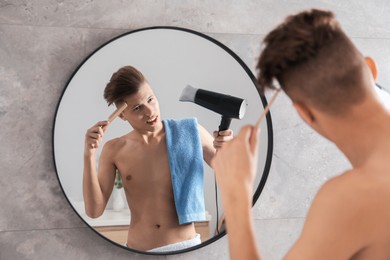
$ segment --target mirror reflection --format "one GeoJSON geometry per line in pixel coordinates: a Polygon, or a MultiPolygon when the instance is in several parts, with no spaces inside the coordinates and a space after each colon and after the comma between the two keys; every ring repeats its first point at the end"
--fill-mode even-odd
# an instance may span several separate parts
{"type": "MultiPolygon", "coordinates": [[[[210,162],[217,148],[230,140],[242,125],[256,122],[258,116],[267,102],[259,96],[254,84],[254,77],[240,59],[223,45],[208,37],[195,32],[177,28],[148,28],[123,35],[102,46],[83,62],[68,82],[57,110],[53,140],[55,161],[59,180],[66,196],[75,210],[85,222],[102,235],[121,246],[127,245],[130,250],[149,253],[159,252],[164,254],[188,248],[197,248],[214,241],[224,234],[221,218],[223,214],[210,162]],[[201,106],[185,102],[179,102],[180,95],[187,85],[244,99],[250,108],[244,118],[238,120],[234,119],[226,131],[216,131],[221,123],[221,115],[201,106]],[[114,113],[125,104],[124,110],[114,113]]],[[[272,128],[269,115],[263,122],[260,140],[262,144],[254,197],[254,202],[260,194],[268,174],[272,152],[272,128]]]]}
{"type": "MultiPolygon", "coordinates": [[[[100,156],[98,170],[96,170],[96,152],[113,117],[106,121],[99,121],[86,131],[84,154],[84,168],[83,187],[84,203],[86,214],[92,218],[100,217],[105,209],[114,186],[115,178],[123,186],[127,203],[131,213],[129,229],[125,246],[139,250],[151,252],[160,252],[180,250],[201,244],[201,235],[195,231],[194,222],[206,222],[203,186],[203,159],[209,166],[217,149],[232,138],[232,130],[215,131],[214,138],[197,122],[196,118],[161,120],[159,102],[148,82],[140,71],[131,66],[125,66],[114,73],[104,91],[104,97],[109,105],[114,104],[119,108],[118,117],[130,124],[133,130],[122,136],[107,141],[100,156]]],[[[208,96],[208,101],[213,97],[208,96]]]]}

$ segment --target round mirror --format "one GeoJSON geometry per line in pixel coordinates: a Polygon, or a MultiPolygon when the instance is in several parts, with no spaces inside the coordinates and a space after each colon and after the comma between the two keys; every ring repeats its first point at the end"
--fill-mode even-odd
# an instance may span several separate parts
{"type": "MultiPolygon", "coordinates": [[[[108,106],[103,97],[104,90],[113,73],[123,66],[131,65],[143,73],[159,102],[162,119],[196,118],[198,123],[210,133],[217,129],[221,121],[221,115],[194,103],[179,101],[183,89],[188,85],[201,89],[241,98],[247,102],[246,113],[242,119],[233,119],[229,128],[236,134],[244,124],[254,124],[267,104],[265,97],[260,95],[255,85],[255,78],[243,61],[227,47],[210,37],[195,31],[173,27],[152,27],[133,31],[119,36],[101,46],[82,62],[68,81],[59,103],[54,122],[53,145],[54,157],[58,179],[67,199],[80,218],[94,230],[109,241],[129,250],[147,254],[173,254],[193,250],[211,243],[225,235],[222,209],[213,171],[205,162],[203,184],[205,212],[205,219],[194,222],[196,233],[200,235],[201,243],[176,250],[172,249],[162,252],[152,252],[124,246],[127,241],[132,212],[126,200],[126,191],[118,186],[114,187],[109,200],[102,215],[93,219],[86,215],[83,197],[83,166],[84,141],[86,130],[99,121],[104,120],[115,110],[115,106],[108,106]]],[[[253,197],[253,204],[257,200],[266,182],[270,167],[272,155],[273,141],[271,118],[269,113],[261,125],[259,163],[253,197]]],[[[118,118],[111,123],[104,136],[102,148],[107,141],[130,132],[132,128],[128,123],[118,118]]],[[[102,151],[100,147],[97,152],[97,163],[102,151]]],[[[161,214],[158,206],[154,214],[161,214]]],[[[153,158],[149,158],[152,164],[153,158]]]]}

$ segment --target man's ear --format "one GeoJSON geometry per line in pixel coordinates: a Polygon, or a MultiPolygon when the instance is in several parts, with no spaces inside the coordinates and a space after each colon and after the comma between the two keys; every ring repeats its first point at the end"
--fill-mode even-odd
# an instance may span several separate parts
{"type": "Polygon", "coordinates": [[[371,57],[367,56],[366,58],[365,56],[365,60],[367,64],[370,69],[373,76],[374,81],[376,80],[378,73],[377,67],[375,62],[371,57]]]}
{"type": "Polygon", "coordinates": [[[297,111],[300,116],[308,125],[312,126],[315,119],[315,118],[313,114],[309,108],[306,105],[299,102],[293,102],[293,105],[294,107],[297,111]]]}

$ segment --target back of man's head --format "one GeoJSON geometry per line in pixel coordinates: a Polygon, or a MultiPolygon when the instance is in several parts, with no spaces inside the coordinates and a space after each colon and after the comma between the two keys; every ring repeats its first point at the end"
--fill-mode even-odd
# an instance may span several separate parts
{"type": "Polygon", "coordinates": [[[312,9],[314,10],[306,11],[287,17],[285,21],[265,37],[264,42],[265,46],[260,56],[257,66],[259,70],[258,84],[262,92],[267,88],[274,88],[274,82],[278,81],[281,87],[294,102],[301,102],[312,106],[324,112],[332,114],[343,114],[352,106],[359,103],[364,99],[366,91],[372,79],[363,57],[355,47],[351,41],[341,29],[332,12],[312,9]]]}

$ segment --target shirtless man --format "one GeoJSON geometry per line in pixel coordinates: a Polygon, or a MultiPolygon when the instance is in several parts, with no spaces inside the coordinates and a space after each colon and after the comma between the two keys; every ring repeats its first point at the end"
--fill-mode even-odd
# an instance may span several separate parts
{"type": "MultiPolygon", "coordinates": [[[[127,66],[114,73],[105,90],[104,96],[109,104],[125,101],[128,106],[119,116],[133,127],[133,131],[121,137],[110,140],[104,145],[99,161],[98,174],[96,174],[96,152],[102,140],[105,130],[109,125],[109,121],[99,121],[86,132],[84,155],[84,165],[83,190],[86,214],[93,218],[99,217],[103,212],[109,199],[114,185],[116,169],[120,171],[127,200],[131,213],[131,221],[128,234],[127,246],[136,250],[147,251],[184,241],[191,246],[200,242],[193,223],[179,224],[174,201],[174,197],[170,173],[165,132],[160,116],[159,103],[147,81],[141,73],[133,67],[127,66]]],[[[232,130],[214,132],[214,141],[211,136],[202,126],[198,125],[202,148],[204,161],[209,164],[215,153],[215,149],[221,147],[225,141],[232,140],[232,130]]]]}
{"type": "MultiPolygon", "coordinates": [[[[366,63],[365,59],[342,30],[331,12],[312,9],[287,18],[284,22],[265,37],[265,45],[258,63],[259,74],[258,81],[260,89],[272,88],[274,79],[292,100],[294,107],[306,123],[319,133],[336,144],[352,164],[352,169],[326,182],[317,194],[309,211],[300,237],[286,255],[284,259],[376,259],[390,259],[390,113],[383,105],[374,91],[375,85],[370,68],[366,63]]],[[[252,188],[257,162],[257,128],[252,126],[243,127],[236,138],[221,148],[212,162],[221,190],[229,238],[230,254],[232,259],[260,259],[260,251],[256,245],[251,216],[252,188]]]]}

